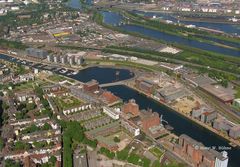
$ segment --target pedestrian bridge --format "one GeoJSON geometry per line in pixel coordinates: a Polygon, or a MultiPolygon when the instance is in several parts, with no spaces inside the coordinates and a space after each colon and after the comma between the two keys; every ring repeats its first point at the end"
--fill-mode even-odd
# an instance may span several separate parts
{"type": "Polygon", "coordinates": [[[124,85],[124,81],[120,81],[116,82],[109,83],[103,84],[98,85],[101,87],[115,86],[118,85],[124,85]]]}

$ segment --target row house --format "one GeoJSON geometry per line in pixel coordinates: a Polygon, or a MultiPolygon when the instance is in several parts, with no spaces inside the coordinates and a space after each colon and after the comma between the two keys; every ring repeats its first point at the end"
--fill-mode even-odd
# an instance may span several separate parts
{"type": "Polygon", "coordinates": [[[90,104],[86,104],[88,105],[83,105],[76,107],[71,108],[63,110],[63,114],[66,115],[67,115],[78,112],[86,110],[92,109],[92,105],[90,104]]]}

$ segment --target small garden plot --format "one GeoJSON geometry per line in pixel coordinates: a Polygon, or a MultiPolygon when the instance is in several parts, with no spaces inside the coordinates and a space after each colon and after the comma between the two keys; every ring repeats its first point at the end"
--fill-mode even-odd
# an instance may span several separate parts
{"type": "Polygon", "coordinates": [[[123,131],[119,131],[119,132],[113,134],[106,137],[110,139],[110,140],[114,140],[113,141],[117,139],[118,140],[120,140],[115,143],[118,143],[122,140],[127,139],[125,138],[131,139],[131,138],[128,134],[123,131]]]}
{"type": "Polygon", "coordinates": [[[144,151],[144,147],[145,148],[142,142],[136,141],[131,142],[128,146],[127,145],[128,149],[130,149],[132,153],[140,155],[143,155],[144,151]]]}
{"type": "Polygon", "coordinates": [[[158,158],[160,158],[163,154],[164,152],[159,149],[160,148],[154,147],[149,150],[149,151],[158,158]]]}
{"type": "Polygon", "coordinates": [[[128,134],[123,131],[120,131],[118,132],[106,137],[107,139],[115,142],[115,144],[116,142],[119,148],[119,150],[123,150],[131,141],[132,139],[128,134]]]}
{"type": "Polygon", "coordinates": [[[59,108],[62,110],[68,109],[71,108],[76,107],[82,104],[82,102],[78,99],[72,96],[63,96],[59,97],[55,97],[54,100],[59,108]]]}
{"type": "Polygon", "coordinates": [[[74,81],[76,80],[70,79],[60,75],[57,75],[53,74],[55,75],[51,75],[47,78],[50,80],[54,82],[61,82],[66,80],[72,83],[76,82],[74,81]]]}

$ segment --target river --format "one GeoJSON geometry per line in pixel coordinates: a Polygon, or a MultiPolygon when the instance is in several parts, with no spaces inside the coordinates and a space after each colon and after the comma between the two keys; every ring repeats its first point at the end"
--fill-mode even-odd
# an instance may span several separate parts
{"type": "Polygon", "coordinates": [[[134,10],[133,12],[136,13],[141,14],[148,17],[152,17],[155,16],[164,20],[170,20],[174,22],[175,23],[181,23],[187,25],[194,25],[198,27],[203,27],[212,29],[222,31],[226,33],[232,34],[235,35],[240,35],[240,26],[239,24],[221,23],[204,22],[204,21],[199,22],[197,21],[182,21],[178,19],[177,18],[177,17],[172,14],[168,13],[152,12],[147,12],[134,10]]]}
{"type": "Polygon", "coordinates": [[[75,9],[81,9],[82,7],[80,0],[70,0],[65,4],[69,7],[75,9]]]}
{"type": "MultiPolygon", "coordinates": [[[[80,9],[78,10],[82,9],[82,6],[81,1],[83,0],[69,0],[66,4],[67,6],[72,8],[75,9],[80,9]]],[[[87,5],[89,6],[92,5],[92,0],[85,0],[87,5]]]]}
{"type": "MultiPolygon", "coordinates": [[[[151,29],[143,27],[144,26],[131,25],[125,24],[127,25],[123,25],[117,26],[120,28],[126,31],[131,32],[136,32],[152,38],[165,41],[169,43],[175,43],[184,45],[204,50],[219,53],[224,55],[235,56],[240,56],[240,50],[230,49],[231,48],[226,48],[219,46],[191,39],[184,38],[179,36],[166,33],[151,29]]],[[[104,20],[104,23],[112,25],[117,25],[121,22],[122,18],[123,17],[119,14],[112,12],[104,11],[102,12],[104,20]]],[[[237,44],[238,48],[240,48],[240,44],[237,44]]]]}
{"type": "MultiPolygon", "coordinates": [[[[143,16],[152,18],[154,16],[163,20],[169,20],[173,22],[174,23],[180,23],[186,25],[194,25],[197,27],[201,27],[208,28],[225,32],[226,33],[234,35],[240,35],[240,26],[239,24],[221,23],[216,23],[200,21],[180,21],[177,17],[172,14],[168,13],[147,12],[135,10],[134,9],[133,13],[143,15],[143,16]]],[[[239,48],[240,46],[240,44],[236,43],[237,42],[232,42],[221,40],[216,38],[204,37],[204,39],[207,39],[221,44],[226,45],[233,47],[239,48]]]]}

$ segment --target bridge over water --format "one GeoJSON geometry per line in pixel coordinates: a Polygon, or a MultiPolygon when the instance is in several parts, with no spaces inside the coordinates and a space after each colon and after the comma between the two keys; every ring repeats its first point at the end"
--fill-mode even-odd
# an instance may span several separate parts
{"type": "Polygon", "coordinates": [[[98,85],[101,87],[115,86],[118,85],[124,85],[125,83],[125,81],[116,81],[118,82],[107,83],[98,85]]]}

